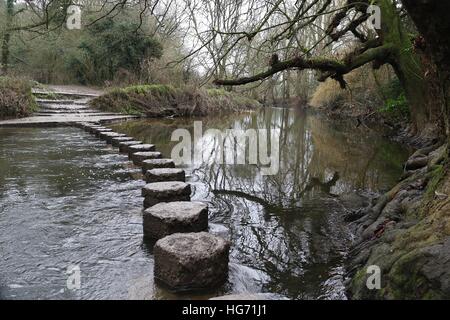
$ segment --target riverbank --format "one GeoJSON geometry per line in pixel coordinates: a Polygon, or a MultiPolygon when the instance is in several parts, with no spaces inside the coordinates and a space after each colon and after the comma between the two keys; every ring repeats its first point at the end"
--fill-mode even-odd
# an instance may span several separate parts
{"type": "Polygon", "coordinates": [[[257,109],[261,105],[257,101],[237,94],[218,89],[179,88],[168,85],[152,84],[154,85],[139,85],[122,88],[113,89],[105,94],[91,101],[91,106],[103,111],[109,111],[141,116],[151,118],[193,116],[205,116],[211,114],[221,114],[235,112],[239,112],[257,109]]]}
{"type": "Polygon", "coordinates": [[[388,192],[373,201],[371,206],[354,211],[346,217],[356,236],[356,240],[350,253],[347,266],[348,270],[346,287],[350,297],[354,299],[449,299],[450,292],[450,181],[448,151],[447,146],[439,143],[417,150],[405,164],[405,172],[399,183],[388,192]],[[369,290],[367,286],[368,277],[374,273],[367,273],[369,266],[378,266],[381,272],[381,289],[369,290]]]}
{"type": "MultiPolygon", "coordinates": [[[[386,193],[367,200],[370,204],[350,211],[346,218],[355,237],[347,261],[346,289],[350,299],[450,299],[450,181],[448,147],[444,142],[419,134],[411,135],[409,118],[400,95],[380,109],[373,103],[374,99],[369,99],[366,105],[352,103],[351,99],[335,99],[328,103],[313,102],[309,108],[333,121],[347,121],[358,127],[364,127],[368,130],[383,128],[386,137],[412,147],[416,150],[403,165],[404,171],[397,184],[386,193]],[[380,267],[381,288],[369,290],[366,282],[374,272],[368,272],[370,266],[380,267]],[[347,101],[340,104],[335,101],[347,101]]],[[[321,96],[333,96],[329,93],[322,92],[321,96]]]]}
{"type": "Polygon", "coordinates": [[[8,77],[0,77],[0,120],[26,117],[32,114],[37,109],[37,105],[32,94],[30,82],[21,79],[8,77]]]}

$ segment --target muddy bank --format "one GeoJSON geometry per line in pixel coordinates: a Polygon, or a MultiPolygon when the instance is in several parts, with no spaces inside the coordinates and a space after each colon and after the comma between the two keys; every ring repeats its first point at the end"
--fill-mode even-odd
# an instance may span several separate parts
{"type": "Polygon", "coordinates": [[[357,237],[349,256],[346,288],[351,298],[356,299],[446,299],[450,298],[450,180],[448,161],[448,149],[446,145],[436,144],[417,150],[405,164],[405,172],[400,182],[386,194],[371,200],[372,204],[364,208],[351,211],[346,217],[357,237]],[[373,264],[381,268],[381,289],[369,290],[366,285],[368,277],[367,268],[373,264]]]}

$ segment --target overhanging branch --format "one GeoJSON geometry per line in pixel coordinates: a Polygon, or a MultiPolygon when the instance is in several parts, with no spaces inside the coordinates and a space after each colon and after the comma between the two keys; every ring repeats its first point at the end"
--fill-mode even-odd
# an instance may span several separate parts
{"type": "Polygon", "coordinates": [[[218,79],[214,81],[214,84],[224,86],[242,85],[263,80],[279,72],[290,69],[296,69],[300,70],[311,69],[320,71],[324,74],[318,80],[323,81],[330,77],[337,80],[342,78],[343,75],[368,63],[373,61],[384,62],[384,63],[388,62],[393,48],[391,45],[385,45],[379,47],[371,48],[359,54],[355,55],[351,54],[341,61],[328,58],[316,58],[306,59],[302,57],[298,57],[280,62],[275,63],[266,71],[250,77],[244,77],[236,79],[218,79]]]}

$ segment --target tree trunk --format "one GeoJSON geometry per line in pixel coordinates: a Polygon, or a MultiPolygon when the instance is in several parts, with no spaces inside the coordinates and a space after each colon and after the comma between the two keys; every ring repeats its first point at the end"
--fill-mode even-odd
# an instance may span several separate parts
{"type": "Polygon", "coordinates": [[[436,67],[438,91],[439,95],[435,97],[436,101],[440,106],[445,125],[445,134],[450,145],[450,52],[450,19],[448,19],[448,12],[450,12],[450,2],[439,0],[430,1],[420,0],[403,0],[404,5],[419,31],[424,38],[423,50],[431,57],[436,67]]]}
{"type": "Polygon", "coordinates": [[[390,63],[393,67],[404,89],[411,115],[412,128],[410,133],[419,137],[421,141],[426,142],[444,134],[444,125],[441,105],[438,98],[440,89],[437,83],[437,74],[434,66],[418,47],[413,45],[414,41],[407,33],[402,25],[403,23],[394,6],[391,0],[380,0],[382,28],[380,32],[380,36],[384,44],[392,44],[394,48],[394,52],[390,58],[390,63]]]}
{"type": "Polygon", "coordinates": [[[5,76],[8,72],[8,68],[10,52],[9,47],[11,37],[11,33],[10,29],[12,26],[12,20],[14,12],[14,0],[7,0],[6,5],[6,15],[5,32],[3,36],[2,45],[2,49],[1,66],[2,72],[5,76]]]}

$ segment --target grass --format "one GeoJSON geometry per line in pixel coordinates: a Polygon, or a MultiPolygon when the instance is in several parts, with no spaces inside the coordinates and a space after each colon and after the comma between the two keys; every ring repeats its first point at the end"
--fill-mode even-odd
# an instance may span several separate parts
{"type": "Polygon", "coordinates": [[[0,119],[19,118],[28,116],[32,113],[37,110],[38,107],[32,94],[31,87],[31,82],[17,78],[7,77],[0,77],[0,119]]]}
{"type": "Polygon", "coordinates": [[[242,111],[255,109],[259,107],[259,103],[255,100],[233,93],[220,89],[202,89],[189,87],[179,88],[170,85],[156,84],[146,84],[144,85],[136,85],[123,88],[116,88],[104,95],[93,100],[92,106],[104,111],[110,111],[142,116],[151,117],[182,116],[205,116],[212,113],[216,114],[242,111]]]}

